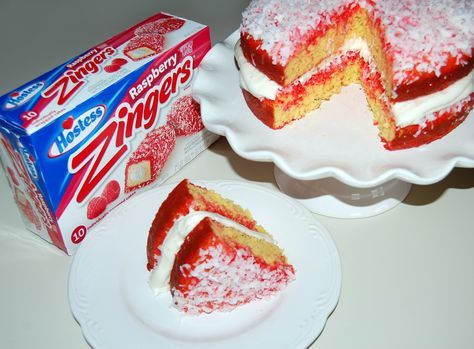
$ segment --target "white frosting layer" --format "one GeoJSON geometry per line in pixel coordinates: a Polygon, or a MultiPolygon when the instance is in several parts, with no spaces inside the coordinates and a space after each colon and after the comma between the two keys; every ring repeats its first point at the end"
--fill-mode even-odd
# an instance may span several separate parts
{"type": "Polygon", "coordinates": [[[436,92],[429,95],[423,96],[407,101],[396,103],[392,106],[392,112],[395,117],[397,125],[401,127],[414,124],[418,124],[420,119],[442,109],[443,109],[467,97],[474,92],[474,75],[472,71],[468,75],[460,79],[441,91],[436,92]]]}
{"type": "MultiPolygon", "coordinates": [[[[402,127],[422,123],[424,117],[449,106],[469,96],[474,90],[474,76],[472,71],[465,77],[460,79],[443,90],[407,101],[392,104],[392,112],[395,118],[397,126],[402,127]]],[[[267,77],[246,60],[241,49],[239,40],[236,45],[235,50],[235,57],[239,66],[240,72],[240,86],[257,98],[266,98],[274,101],[278,93],[283,87],[267,77]]],[[[358,51],[363,58],[370,62],[372,58],[366,42],[359,38],[348,40],[337,54],[344,54],[350,51],[358,51]]],[[[306,73],[297,80],[303,83],[308,79],[317,71],[323,69],[338,56],[332,56],[320,63],[318,67],[306,73]]]]}
{"type": "MultiPolygon", "coordinates": [[[[236,60],[240,70],[240,86],[249,92],[254,96],[258,98],[264,98],[274,100],[282,86],[269,78],[252,65],[245,57],[241,48],[239,39],[235,46],[234,52],[236,60]]],[[[354,38],[346,41],[337,54],[327,58],[321,62],[318,66],[302,75],[302,76],[296,80],[303,84],[305,82],[318,71],[325,69],[338,57],[345,54],[350,51],[357,51],[365,59],[370,62],[372,59],[369,48],[366,42],[359,38],[354,38]]]]}
{"type": "Polygon", "coordinates": [[[278,91],[282,86],[270,79],[256,68],[244,57],[243,52],[240,46],[240,39],[236,45],[234,54],[239,68],[240,86],[257,98],[266,98],[272,100],[274,100],[278,91]]]}
{"type": "Polygon", "coordinates": [[[169,230],[161,247],[161,256],[158,257],[156,266],[151,272],[149,282],[150,286],[156,295],[170,290],[169,286],[170,276],[176,255],[180,249],[186,237],[197,225],[203,218],[208,217],[222,224],[236,229],[250,236],[264,240],[268,242],[275,243],[270,236],[251,230],[223,216],[211,212],[203,211],[195,211],[176,220],[172,228],[169,230]]]}

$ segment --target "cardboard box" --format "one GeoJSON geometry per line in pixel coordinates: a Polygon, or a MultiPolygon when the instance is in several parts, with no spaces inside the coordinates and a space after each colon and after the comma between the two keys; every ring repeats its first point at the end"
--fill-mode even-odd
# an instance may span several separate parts
{"type": "Polygon", "coordinates": [[[162,183],[216,140],[217,136],[203,128],[199,106],[191,96],[192,84],[200,62],[211,46],[208,27],[191,21],[159,13],[37,78],[0,98],[0,158],[19,209],[28,228],[71,255],[91,228],[113,208],[137,193],[162,183]]]}

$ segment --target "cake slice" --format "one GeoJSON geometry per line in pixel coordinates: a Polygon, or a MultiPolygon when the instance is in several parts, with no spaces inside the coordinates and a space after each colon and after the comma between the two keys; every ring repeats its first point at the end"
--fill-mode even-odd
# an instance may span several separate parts
{"type": "Polygon", "coordinates": [[[229,311],[240,305],[278,293],[294,278],[295,272],[294,268],[287,260],[283,252],[275,243],[271,235],[258,225],[249,211],[211,190],[191,183],[186,179],[174,188],[158,210],[150,228],[147,245],[148,267],[151,272],[149,283],[155,294],[171,292],[175,308],[192,315],[217,311],[229,311]]]}
{"type": "Polygon", "coordinates": [[[174,130],[170,125],[166,124],[149,132],[131,155],[127,162],[125,170],[125,192],[128,193],[150,184],[155,181],[166,163],[168,158],[175,147],[176,137],[174,130]]]}
{"type": "Polygon", "coordinates": [[[163,35],[157,34],[145,34],[136,36],[132,39],[128,43],[124,50],[124,54],[133,60],[137,61],[159,53],[162,51],[165,43],[165,39],[163,35]]]}

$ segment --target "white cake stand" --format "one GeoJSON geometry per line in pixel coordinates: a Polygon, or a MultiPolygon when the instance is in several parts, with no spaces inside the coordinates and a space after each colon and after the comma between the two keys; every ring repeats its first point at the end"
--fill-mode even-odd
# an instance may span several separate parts
{"type": "Polygon", "coordinates": [[[194,86],[194,94],[201,104],[201,109],[204,125],[213,132],[225,136],[235,152],[244,158],[256,161],[272,161],[275,165],[275,180],[283,192],[299,200],[313,212],[338,218],[351,218],[372,216],[384,212],[400,203],[408,194],[411,184],[433,184],[447,176],[454,167],[474,167],[474,112],[470,114],[464,123],[442,139],[425,146],[401,151],[386,151],[380,142],[362,91],[358,85],[351,85],[306,117],[280,130],[272,130],[260,122],[247,107],[240,90],[238,72],[234,62],[233,50],[239,35],[236,31],[224,41],[214,46],[203,61],[194,86]]]}

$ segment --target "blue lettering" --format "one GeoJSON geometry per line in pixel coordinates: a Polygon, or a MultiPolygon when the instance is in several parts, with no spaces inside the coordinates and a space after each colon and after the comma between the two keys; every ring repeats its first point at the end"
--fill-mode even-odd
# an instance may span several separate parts
{"type": "Polygon", "coordinates": [[[104,113],[103,107],[98,106],[95,110],[91,111],[89,115],[75,120],[75,123],[73,128],[67,132],[64,130],[59,134],[55,140],[55,142],[59,155],[67,151],[70,144],[72,144],[76,138],[80,136],[82,132],[86,130],[92,124],[98,120],[104,113]]]}
{"type": "Polygon", "coordinates": [[[65,138],[63,133],[60,133],[57,138],[56,137],[55,143],[58,149],[58,152],[61,153],[65,150],[64,149],[68,146],[68,143],[66,139],[65,138]]]}
{"type": "Polygon", "coordinates": [[[73,132],[73,136],[74,136],[72,140],[68,143],[71,143],[74,139],[76,137],[80,135],[83,129],[79,125],[75,125],[72,131],[73,132]]]}
{"type": "Polygon", "coordinates": [[[91,120],[90,116],[86,116],[84,119],[84,126],[87,127],[89,126],[91,122],[90,120],[91,120]]]}
{"type": "Polygon", "coordinates": [[[99,107],[96,109],[97,117],[101,117],[103,114],[104,109],[101,107],[99,107]]]}
{"type": "Polygon", "coordinates": [[[66,136],[66,139],[69,144],[73,142],[75,137],[75,136],[74,132],[68,132],[66,136]]]}

